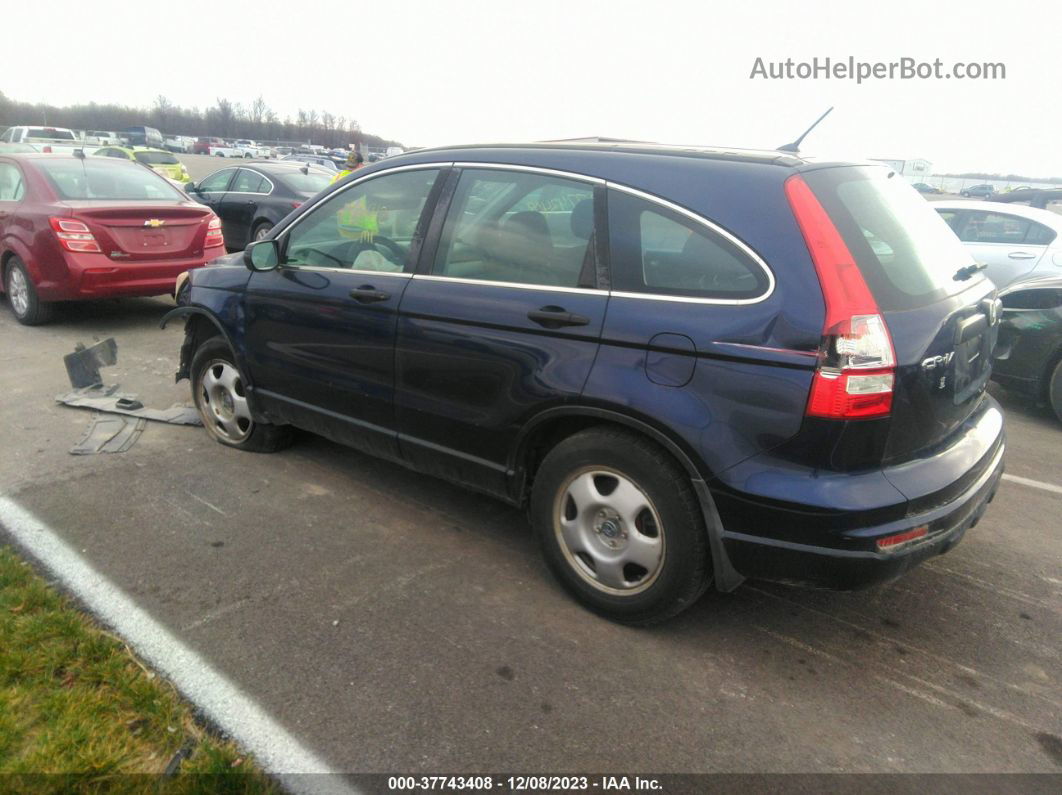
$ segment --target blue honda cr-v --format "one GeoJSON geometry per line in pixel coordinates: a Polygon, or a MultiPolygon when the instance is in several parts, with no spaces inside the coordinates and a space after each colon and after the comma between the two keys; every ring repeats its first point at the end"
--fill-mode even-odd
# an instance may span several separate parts
{"type": "Polygon", "coordinates": [[[947,226],[903,179],[881,166],[810,162],[792,154],[627,145],[565,144],[425,149],[358,171],[300,207],[242,255],[190,273],[169,316],[188,316],[179,377],[187,377],[208,432],[222,444],[251,451],[276,451],[296,426],[528,508],[547,561],[564,586],[591,608],[623,622],[642,623],[667,617],[689,605],[711,584],[728,591],[750,576],[849,589],[896,576],[919,561],[951,548],[981,516],[1002,474],[1004,438],[1002,411],[985,391],[1000,312],[994,292],[947,226]]]}

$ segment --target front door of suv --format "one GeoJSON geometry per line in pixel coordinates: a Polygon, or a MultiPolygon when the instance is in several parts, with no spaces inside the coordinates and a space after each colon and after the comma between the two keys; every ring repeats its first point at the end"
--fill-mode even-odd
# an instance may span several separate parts
{"type": "Polygon", "coordinates": [[[246,290],[246,344],[250,374],[262,406],[295,424],[379,455],[397,457],[393,414],[394,342],[397,309],[407,287],[423,236],[422,217],[440,170],[435,166],[396,170],[365,178],[341,189],[298,218],[278,236],[281,264],[274,270],[252,274],[246,290]]]}
{"type": "Polygon", "coordinates": [[[601,186],[593,180],[512,167],[494,168],[469,164],[452,176],[432,225],[433,252],[428,250],[402,301],[396,347],[396,412],[402,456],[420,469],[500,494],[507,488],[508,455],[518,430],[535,412],[579,398],[596,353],[609,294],[598,286],[595,238],[595,201],[600,201],[601,186]]]}

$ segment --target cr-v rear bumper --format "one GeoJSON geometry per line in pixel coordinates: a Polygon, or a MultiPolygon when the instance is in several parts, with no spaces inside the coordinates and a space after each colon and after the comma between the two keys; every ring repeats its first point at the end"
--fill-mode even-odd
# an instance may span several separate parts
{"type": "MultiPolygon", "coordinates": [[[[915,465],[927,469],[924,480],[933,486],[922,495],[896,492],[907,499],[891,505],[867,506],[859,512],[809,510],[809,505],[784,505],[775,500],[759,500],[749,494],[721,496],[730,518],[723,514],[723,542],[732,566],[744,576],[839,589],[854,589],[895,578],[927,558],[946,552],[959,542],[967,530],[977,524],[995,494],[1003,472],[1005,441],[998,405],[988,397],[985,407],[972,418],[956,443],[915,465]],[[925,526],[927,535],[887,551],[880,551],[876,541],[925,526]],[[929,472],[954,469],[955,459],[967,461],[966,472],[942,489],[929,472]],[[981,447],[981,455],[972,462],[969,456],[974,445],[981,447]],[[817,515],[821,531],[811,531],[817,515]],[[752,527],[740,517],[754,517],[752,527]],[[736,519],[731,512],[736,504],[740,506],[736,519]],[[800,528],[787,534],[786,527],[800,528]]],[[[911,464],[881,472],[889,479],[908,487],[914,480],[911,464]]],[[[864,486],[859,476],[853,476],[852,488],[864,486]]]]}

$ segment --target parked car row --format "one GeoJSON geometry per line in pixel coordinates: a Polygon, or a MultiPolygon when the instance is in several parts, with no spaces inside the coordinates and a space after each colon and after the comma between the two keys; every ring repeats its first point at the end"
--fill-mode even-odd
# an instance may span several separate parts
{"type": "Polygon", "coordinates": [[[0,137],[1,143],[25,144],[42,153],[65,154],[106,145],[117,145],[155,147],[162,148],[164,141],[160,133],[154,128],[142,126],[129,127],[120,132],[88,130],[79,132],[65,127],[32,126],[10,126],[0,137]]]}

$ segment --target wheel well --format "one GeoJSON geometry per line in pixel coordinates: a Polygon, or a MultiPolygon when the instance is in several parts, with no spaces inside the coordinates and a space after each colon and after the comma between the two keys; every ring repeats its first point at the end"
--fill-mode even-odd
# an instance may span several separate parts
{"type": "Polygon", "coordinates": [[[204,315],[196,313],[187,316],[185,327],[185,339],[181,349],[180,361],[177,379],[190,378],[190,366],[195,353],[204,342],[215,337],[223,337],[222,333],[214,323],[204,315]]]}
{"type": "Polygon", "coordinates": [[[518,492],[515,496],[519,504],[524,504],[529,497],[536,473],[543,460],[556,445],[573,435],[589,428],[605,427],[620,428],[648,439],[660,447],[669,455],[693,478],[702,478],[691,461],[678,451],[674,443],[655,433],[645,431],[635,422],[629,423],[600,416],[589,415],[566,415],[542,422],[538,425],[522,440],[516,459],[517,486],[518,492]]]}
{"type": "Polygon", "coordinates": [[[10,261],[12,259],[17,255],[12,251],[5,251],[0,257],[0,290],[6,289],[7,268],[10,261]]]}

